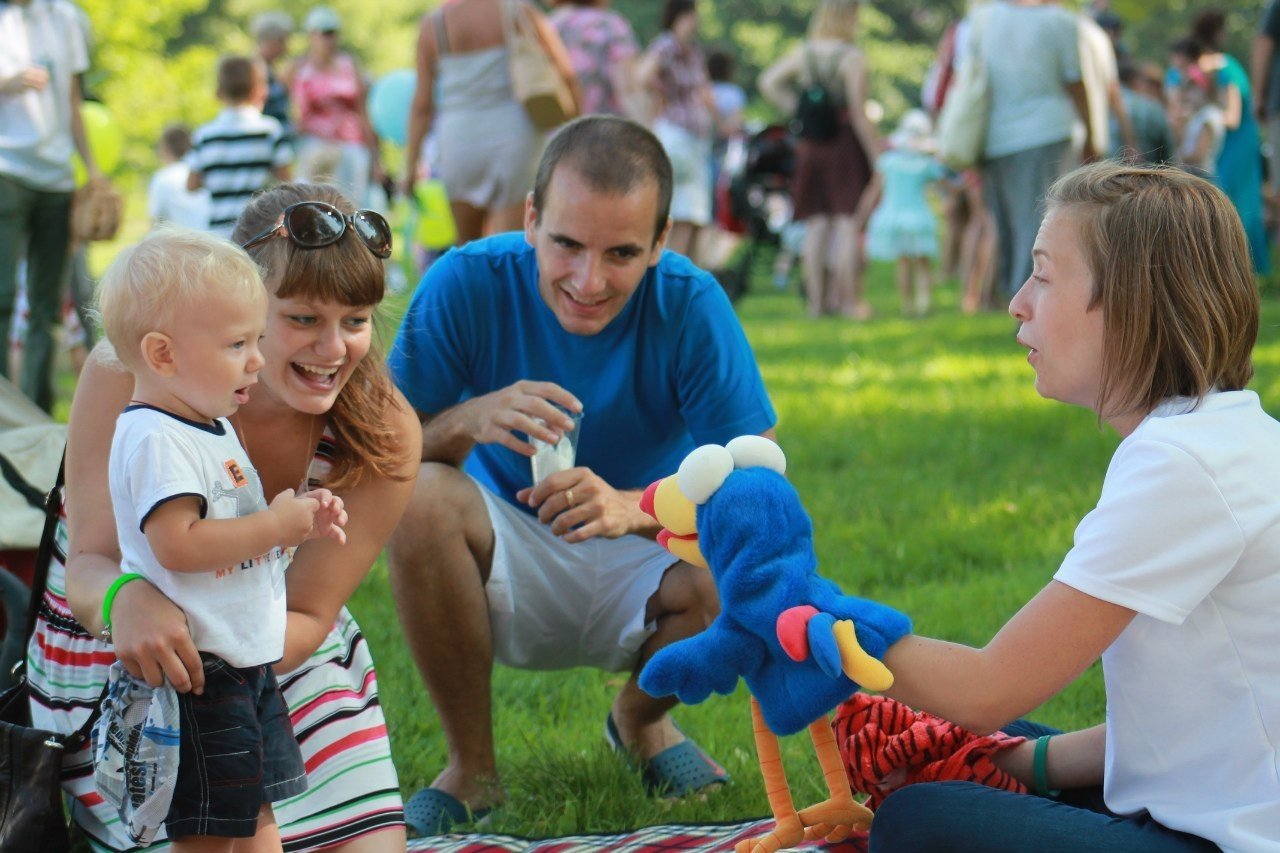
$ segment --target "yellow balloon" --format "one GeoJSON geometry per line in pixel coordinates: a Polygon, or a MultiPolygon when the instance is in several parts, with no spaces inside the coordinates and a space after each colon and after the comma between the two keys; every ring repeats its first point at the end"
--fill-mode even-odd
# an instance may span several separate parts
{"type": "MultiPolygon", "coordinates": [[[[94,101],[84,101],[81,106],[81,114],[89,147],[100,171],[105,175],[111,174],[119,164],[124,143],[124,133],[116,123],[109,109],[102,104],[94,101]]],[[[87,178],[87,170],[77,152],[72,162],[77,185],[82,184],[87,178]]]]}

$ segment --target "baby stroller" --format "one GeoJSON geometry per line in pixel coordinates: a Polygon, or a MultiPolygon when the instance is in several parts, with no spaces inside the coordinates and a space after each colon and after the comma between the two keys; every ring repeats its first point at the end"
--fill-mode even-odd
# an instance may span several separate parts
{"type": "Polygon", "coordinates": [[[715,275],[733,302],[747,291],[751,274],[761,247],[778,247],[783,230],[791,220],[792,208],[790,189],[795,157],[795,140],[785,125],[769,125],[750,135],[730,141],[717,187],[718,223],[725,230],[742,235],[744,244],[731,265],[716,271],[715,275]]]}

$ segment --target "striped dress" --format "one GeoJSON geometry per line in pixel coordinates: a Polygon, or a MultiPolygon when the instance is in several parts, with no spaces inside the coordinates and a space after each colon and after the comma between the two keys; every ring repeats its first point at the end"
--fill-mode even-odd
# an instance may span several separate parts
{"type": "MultiPolygon", "coordinates": [[[[369,649],[353,617],[344,607],[327,637],[304,665],[291,672],[277,672],[308,774],[308,791],[273,805],[285,851],[313,850],[340,844],[372,832],[404,824],[402,802],[383,715],[377,695],[377,681],[369,649]]],[[[65,594],[66,519],[59,527],[45,595],[27,655],[33,725],[66,734],[79,729],[98,700],[115,656],[112,648],[86,633],[70,613],[65,594]]],[[[94,786],[91,750],[87,747],[64,759],[63,786],[74,818],[96,852],[133,850],[116,812],[101,798],[94,786]]],[[[331,433],[326,429],[307,475],[313,486],[322,484],[329,470],[333,448],[331,433]]],[[[165,850],[164,831],[148,850],[165,850]]]]}

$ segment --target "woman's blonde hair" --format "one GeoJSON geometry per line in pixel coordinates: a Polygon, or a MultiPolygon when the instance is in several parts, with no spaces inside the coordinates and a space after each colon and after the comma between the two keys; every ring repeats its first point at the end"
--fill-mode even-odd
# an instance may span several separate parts
{"type": "Polygon", "coordinates": [[[1251,356],[1259,325],[1259,301],[1247,242],[1239,215],[1223,192],[1204,180],[1174,168],[1128,166],[1106,161],[1075,170],[1054,182],[1046,197],[1046,210],[1071,210],[1095,285],[1090,308],[1103,310],[1104,346],[1097,412],[1101,415],[1146,414],[1163,400],[1177,396],[1201,399],[1210,391],[1242,389],[1253,375],[1251,356]]]}
{"type": "Polygon", "coordinates": [[[808,40],[827,39],[835,39],[852,43],[857,33],[857,16],[860,0],[821,0],[810,20],[807,35],[808,40]]]}
{"type": "Polygon", "coordinates": [[[265,314],[267,295],[256,265],[241,248],[209,233],[171,225],[159,227],[117,255],[104,274],[97,288],[96,304],[101,326],[117,362],[130,371],[142,369],[141,341],[150,331],[162,332],[180,316],[196,311],[201,301],[215,294],[239,301],[261,305],[265,314]]]}
{"type": "MultiPolygon", "coordinates": [[[[328,488],[338,489],[356,484],[369,474],[394,479],[405,479],[398,471],[403,454],[400,439],[390,424],[397,405],[394,390],[377,337],[340,392],[327,418],[337,444],[328,488]]],[[[385,294],[385,273],[382,260],[374,256],[350,227],[335,244],[316,249],[299,248],[287,236],[268,240],[251,250],[250,255],[263,269],[266,283],[279,299],[300,298],[355,307],[378,306],[385,294]]],[[[254,197],[239,218],[232,239],[241,244],[277,224],[284,209],[298,201],[326,202],[345,214],[353,214],[355,207],[338,188],[325,184],[283,183],[254,197]]]]}

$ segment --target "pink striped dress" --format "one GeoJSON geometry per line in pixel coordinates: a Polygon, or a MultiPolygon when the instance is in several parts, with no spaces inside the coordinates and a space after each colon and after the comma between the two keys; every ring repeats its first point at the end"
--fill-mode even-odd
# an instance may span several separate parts
{"type": "MultiPolygon", "coordinates": [[[[291,672],[277,672],[308,774],[308,791],[274,806],[285,851],[313,850],[337,845],[369,833],[404,824],[401,795],[377,690],[377,680],[370,652],[356,622],[344,606],[327,637],[304,665],[291,672]]],[[[73,617],[66,601],[64,569],[66,538],[65,522],[60,524],[46,592],[28,652],[28,670],[32,691],[31,716],[36,727],[68,733],[79,729],[98,700],[115,655],[111,647],[86,633],[73,617]]],[[[91,751],[88,747],[64,759],[63,784],[74,817],[95,851],[133,850],[115,812],[94,789],[91,751]]],[[[326,429],[307,476],[313,485],[323,483],[332,462],[333,437],[326,429]]],[[[148,850],[167,849],[163,830],[148,850]]]]}

